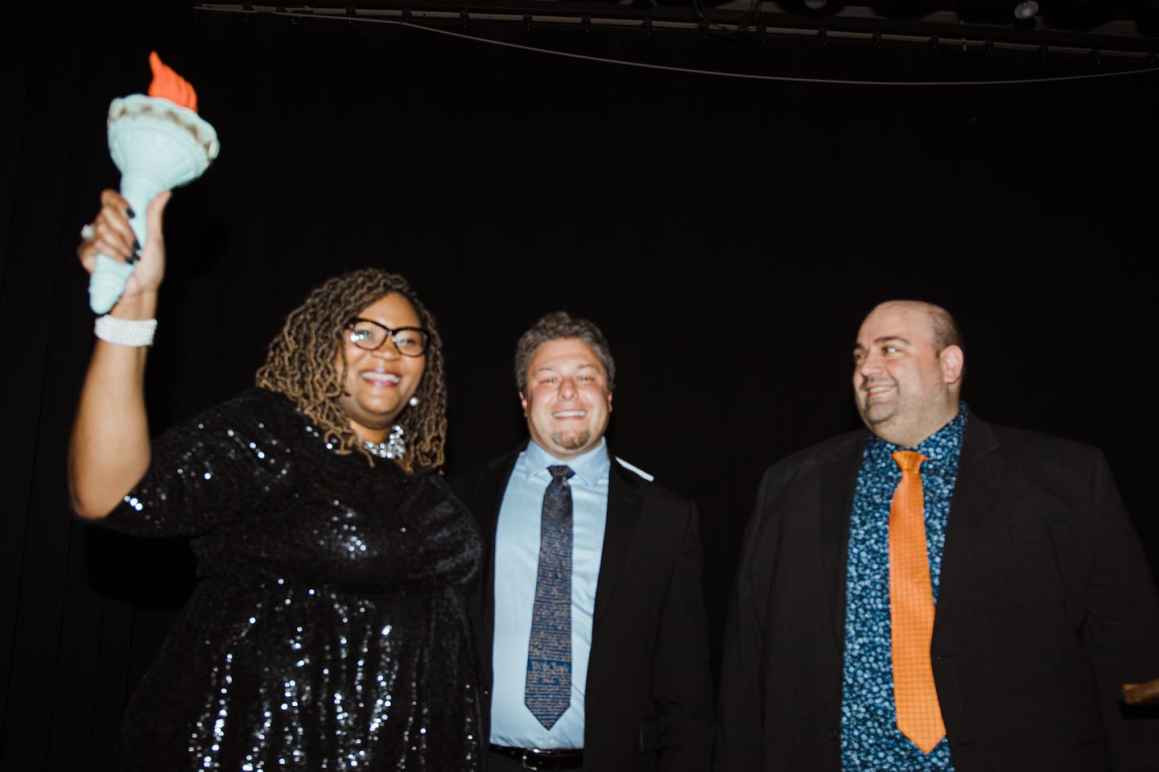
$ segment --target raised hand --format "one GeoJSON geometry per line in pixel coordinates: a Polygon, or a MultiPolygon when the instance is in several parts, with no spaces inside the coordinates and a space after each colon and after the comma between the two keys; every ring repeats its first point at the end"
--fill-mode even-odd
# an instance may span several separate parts
{"type": "Polygon", "coordinates": [[[93,271],[98,253],[135,266],[119,303],[132,302],[147,294],[155,294],[163,279],[165,270],[165,250],[163,230],[163,211],[171,195],[168,191],[160,193],[150,203],[146,212],[147,238],[145,245],[139,245],[129,222],[129,205],[127,200],[115,190],[107,189],[101,192],[101,208],[92,222],[82,230],[82,241],[77,250],[78,257],[87,271],[93,271]]]}

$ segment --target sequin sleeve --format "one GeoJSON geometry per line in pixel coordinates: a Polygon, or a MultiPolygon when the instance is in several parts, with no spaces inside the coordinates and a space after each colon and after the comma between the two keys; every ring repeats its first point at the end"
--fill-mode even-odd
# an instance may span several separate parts
{"type": "Polygon", "coordinates": [[[114,529],[142,536],[197,536],[252,509],[259,497],[268,493],[288,476],[292,459],[289,444],[279,437],[279,417],[270,404],[280,396],[253,390],[208,410],[183,425],[172,428],[153,440],[150,465],[143,477],[101,524],[114,529]]]}

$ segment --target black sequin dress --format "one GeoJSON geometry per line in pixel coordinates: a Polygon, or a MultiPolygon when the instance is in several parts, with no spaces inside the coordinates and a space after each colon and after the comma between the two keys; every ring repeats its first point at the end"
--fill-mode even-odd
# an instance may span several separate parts
{"type": "Polygon", "coordinates": [[[140,535],[188,535],[198,562],[199,584],[130,703],[125,720],[125,768],[153,772],[188,770],[270,771],[275,770],[475,770],[479,760],[479,699],[463,593],[477,575],[482,545],[472,519],[437,474],[409,476],[385,459],[371,468],[360,454],[340,456],[326,447],[319,431],[283,397],[255,388],[154,441],[150,470],[104,523],[116,529],[140,535]]]}

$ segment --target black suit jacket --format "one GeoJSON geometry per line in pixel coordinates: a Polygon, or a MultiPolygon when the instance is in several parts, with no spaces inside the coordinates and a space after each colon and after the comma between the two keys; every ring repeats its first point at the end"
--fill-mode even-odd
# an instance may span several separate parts
{"type": "MultiPolygon", "coordinates": [[[[607,518],[595,603],[592,641],[585,694],[584,769],[602,772],[637,770],[705,770],[709,763],[713,704],[701,572],[701,547],[695,506],[626,470],[613,460],[610,473],[607,518]]],[[[471,607],[477,640],[484,711],[483,738],[490,737],[495,531],[500,507],[518,452],[496,460],[478,472],[456,480],[455,487],[479,520],[486,548],[483,577],[471,607]]]]}
{"type": "MultiPolygon", "coordinates": [[[[1154,581],[1101,453],[1092,448],[1028,432],[996,427],[972,416],[968,419],[950,513],[931,650],[936,685],[955,767],[961,772],[984,770],[1159,770],[1159,720],[1125,720],[1117,695],[1121,682],[1146,680],[1159,674],[1159,610],[1154,581]]],[[[717,768],[731,772],[766,770],[841,770],[840,747],[846,556],[853,491],[868,433],[861,430],[829,441],[778,463],[765,474],[743,549],[724,645],[717,768]]]]}

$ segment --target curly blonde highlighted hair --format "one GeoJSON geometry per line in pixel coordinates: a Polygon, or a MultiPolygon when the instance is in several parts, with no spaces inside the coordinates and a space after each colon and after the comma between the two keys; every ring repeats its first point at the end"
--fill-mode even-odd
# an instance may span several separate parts
{"type": "Polygon", "coordinates": [[[407,439],[406,454],[396,462],[408,472],[438,468],[443,465],[446,434],[446,386],[441,341],[434,319],[402,276],[371,268],[336,276],[312,291],[300,307],[291,312],[278,335],[271,341],[265,362],[255,375],[256,386],[287,396],[323,433],[326,441],[334,444],[340,454],[359,452],[372,467],[376,461],[350,427],[350,421],[340,404],[347,367],[342,334],[349,321],[386,294],[398,293],[411,302],[430,338],[424,373],[416,392],[420,404],[404,409],[399,418],[407,439]],[[337,359],[341,361],[340,370],[334,366],[337,359]]]}

